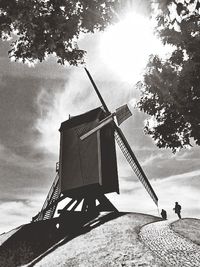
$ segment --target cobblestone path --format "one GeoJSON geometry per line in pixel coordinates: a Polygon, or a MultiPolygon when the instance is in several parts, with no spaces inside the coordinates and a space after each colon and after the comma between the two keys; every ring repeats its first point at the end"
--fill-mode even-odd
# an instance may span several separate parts
{"type": "Polygon", "coordinates": [[[142,228],[140,232],[140,236],[142,240],[149,249],[153,252],[164,262],[169,266],[184,267],[200,267],[200,246],[196,245],[191,241],[179,235],[173,231],[170,227],[170,223],[167,221],[159,221],[161,222],[152,223],[147,225],[142,228]]]}

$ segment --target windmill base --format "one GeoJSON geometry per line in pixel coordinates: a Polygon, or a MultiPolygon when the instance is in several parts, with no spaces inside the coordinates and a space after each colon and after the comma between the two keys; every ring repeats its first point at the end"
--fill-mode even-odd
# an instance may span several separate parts
{"type": "Polygon", "coordinates": [[[70,230],[76,229],[82,226],[86,223],[95,218],[99,216],[100,212],[119,212],[116,208],[104,194],[100,192],[99,191],[98,195],[96,191],[94,195],[90,192],[91,193],[86,196],[81,198],[72,198],[64,208],[60,210],[58,210],[59,215],[60,226],[58,226],[62,229],[66,229],[66,225],[68,226],[67,229],[70,230]],[[76,209],[81,203],[82,205],[81,209],[80,211],[76,211],[76,209]]]}
{"type": "Polygon", "coordinates": [[[86,196],[79,198],[71,198],[71,199],[68,203],[62,210],[58,210],[58,213],[61,214],[65,212],[69,212],[73,213],[82,201],[81,213],[85,214],[86,213],[95,214],[99,214],[100,212],[107,211],[118,211],[116,208],[104,194],[100,192],[99,193],[95,192],[94,194],[91,193],[86,195],[86,196]],[[97,203],[98,201],[98,205],[97,203]]]}

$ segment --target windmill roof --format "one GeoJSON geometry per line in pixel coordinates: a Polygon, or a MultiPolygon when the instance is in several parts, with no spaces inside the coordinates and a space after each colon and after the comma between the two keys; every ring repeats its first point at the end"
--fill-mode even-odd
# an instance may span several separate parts
{"type": "Polygon", "coordinates": [[[75,116],[74,116],[63,122],[61,124],[59,131],[61,131],[65,129],[72,128],[81,124],[89,122],[94,120],[99,117],[99,115],[103,112],[104,112],[102,108],[100,107],[99,107],[85,113],[75,116]]]}

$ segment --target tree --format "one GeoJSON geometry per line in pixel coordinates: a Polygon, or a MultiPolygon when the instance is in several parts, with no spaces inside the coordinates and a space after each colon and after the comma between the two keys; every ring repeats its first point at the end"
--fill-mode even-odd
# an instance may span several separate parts
{"type": "Polygon", "coordinates": [[[10,57],[14,57],[15,61],[20,60],[23,62],[32,62],[43,61],[49,54],[53,54],[58,58],[58,62],[62,64],[68,63],[72,65],[83,63],[85,51],[81,50],[77,45],[77,39],[81,33],[92,33],[99,30],[104,30],[107,25],[115,18],[114,10],[119,3],[119,0],[33,0],[0,0],[0,37],[4,40],[9,40],[12,36],[11,49],[9,52],[10,57]]]}
{"type": "Polygon", "coordinates": [[[163,43],[172,45],[174,49],[172,53],[168,59],[163,60],[156,55],[151,55],[143,80],[136,85],[141,91],[141,97],[138,103],[138,108],[151,116],[146,122],[144,130],[148,134],[155,140],[158,147],[163,148],[170,148],[173,152],[191,145],[192,140],[198,145],[200,145],[200,11],[200,5],[199,1],[192,0],[184,1],[167,0],[158,2],[158,7],[161,12],[157,15],[157,26],[156,30],[163,43]]]}

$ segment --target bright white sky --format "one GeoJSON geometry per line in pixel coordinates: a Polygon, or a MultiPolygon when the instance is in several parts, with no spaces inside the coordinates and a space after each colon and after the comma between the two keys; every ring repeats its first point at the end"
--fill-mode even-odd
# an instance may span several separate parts
{"type": "Polygon", "coordinates": [[[134,13],[129,13],[124,17],[118,23],[113,26],[110,26],[102,35],[100,42],[100,52],[103,62],[122,79],[133,84],[137,82],[140,78],[142,72],[145,67],[149,57],[149,55],[156,51],[159,54],[163,53],[163,47],[161,43],[155,36],[153,33],[153,23],[147,18],[141,15],[134,13]]]}
{"type": "MultiPolygon", "coordinates": [[[[6,43],[0,43],[0,108],[1,112],[0,121],[1,126],[0,139],[0,181],[1,185],[0,192],[1,197],[0,206],[1,219],[0,224],[0,232],[8,230],[23,223],[28,222],[40,209],[53,180],[55,175],[55,164],[58,160],[59,144],[59,134],[58,130],[62,121],[67,119],[69,114],[76,115],[96,107],[100,104],[85,73],[83,68],[65,68],[57,65],[52,58],[47,61],[32,68],[18,63],[10,63],[7,54],[9,48],[6,43]]],[[[163,48],[159,41],[153,36],[151,23],[143,16],[129,13],[117,24],[108,28],[105,32],[86,36],[80,41],[80,47],[87,50],[87,65],[108,106],[112,110],[126,103],[132,104],[138,97],[138,93],[134,88],[134,83],[138,81],[147,62],[149,54],[154,53],[165,54],[170,48],[163,48]]],[[[160,207],[166,209],[170,217],[174,216],[172,209],[175,201],[179,201],[183,207],[183,216],[199,216],[200,212],[199,193],[199,177],[200,173],[199,162],[200,150],[197,146],[190,150],[185,150],[174,156],[169,150],[161,150],[156,147],[151,138],[143,134],[143,123],[146,116],[140,112],[132,108],[133,114],[122,126],[124,132],[153,186],[160,200],[160,207]]],[[[157,211],[152,201],[127,164],[122,155],[118,152],[118,158],[121,195],[110,196],[119,210],[143,212],[157,215],[157,211]]]]}

